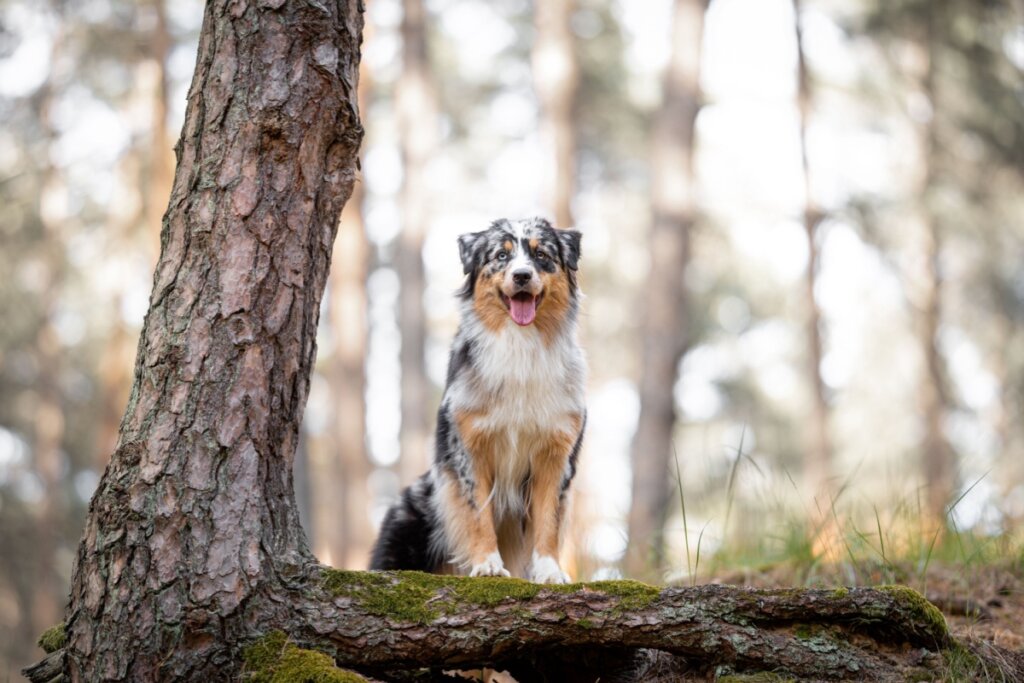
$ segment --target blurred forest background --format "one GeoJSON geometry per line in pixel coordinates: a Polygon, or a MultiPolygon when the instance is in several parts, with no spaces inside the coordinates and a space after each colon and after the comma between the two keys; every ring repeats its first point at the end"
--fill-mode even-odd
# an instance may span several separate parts
{"type": "MultiPolygon", "coordinates": [[[[361,181],[343,216],[321,319],[318,363],[304,422],[296,492],[317,557],[338,567],[363,568],[383,511],[424,467],[457,314],[452,294],[462,279],[455,238],[501,217],[543,216],[584,231],[582,338],[590,360],[589,420],[566,566],[579,579],[631,576],[660,581],[707,580],[713,573],[783,562],[799,567],[793,580],[810,583],[824,563],[841,564],[846,583],[904,579],[944,553],[954,563],[1021,555],[1024,486],[1024,3],[1006,0],[369,0],[360,87],[365,134],[361,181]]],[[[35,659],[34,636],[60,619],[88,501],[115,443],[148,300],[203,11],[200,0],[0,0],[0,634],[0,679],[35,659]]]]}

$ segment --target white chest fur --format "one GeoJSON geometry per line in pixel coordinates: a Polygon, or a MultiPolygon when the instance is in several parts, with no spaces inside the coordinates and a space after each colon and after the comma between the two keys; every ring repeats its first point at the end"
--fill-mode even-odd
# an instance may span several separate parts
{"type": "Polygon", "coordinates": [[[523,436],[533,433],[571,429],[566,416],[578,415],[583,412],[585,366],[582,352],[568,334],[547,345],[534,327],[519,328],[510,323],[497,334],[489,333],[478,336],[475,369],[480,391],[476,398],[486,400],[487,424],[479,425],[497,430],[506,430],[523,436]]]}

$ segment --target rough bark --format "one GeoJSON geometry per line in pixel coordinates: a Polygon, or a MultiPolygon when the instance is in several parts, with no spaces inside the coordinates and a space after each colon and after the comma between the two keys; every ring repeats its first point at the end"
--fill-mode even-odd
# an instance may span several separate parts
{"type": "Polygon", "coordinates": [[[408,484],[428,467],[428,424],[432,415],[430,385],[425,369],[426,325],[423,297],[426,285],[422,252],[430,214],[429,163],[436,150],[438,131],[437,100],[430,69],[425,8],[422,0],[403,0],[403,17],[401,27],[403,46],[402,70],[397,88],[397,103],[403,166],[403,182],[401,191],[402,231],[396,256],[396,264],[400,282],[399,321],[401,337],[401,458],[400,465],[402,484],[408,484]]]}
{"type": "Polygon", "coordinates": [[[693,159],[694,125],[700,104],[699,83],[701,40],[707,0],[675,0],[671,56],[663,81],[663,102],[655,120],[652,141],[652,199],[653,221],[649,242],[651,263],[650,274],[643,298],[642,351],[639,422],[632,446],[633,477],[632,500],[628,524],[631,553],[626,559],[626,569],[630,576],[639,576],[652,567],[660,568],[664,559],[663,529],[668,513],[673,486],[671,474],[672,440],[676,417],[673,390],[678,367],[687,343],[687,317],[684,275],[689,255],[689,241],[695,213],[693,159]]]}
{"type": "Polygon", "coordinates": [[[574,108],[579,79],[579,69],[573,44],[571,20],[575,4],[574,0],[547,0],[535,3],[535,22],[537,34],[532,56],[534,82],[542,112],[541,125],[546,144],[550,149],[549,162],[550,168],[547,204],[551,207],[556,225],[562,227],[574,226],[571,204],[575,189],[576,147],[573,120],[574,108]]]}
{"type": "Polygon", "coordinates": [[[675,670],[696,674],[772,672],[805,680],[921,680],[934,678],[944,667],[942,652],[958,646],[949,636],[941,613],[914,591],[901,587],[840,589],[762,590],[718,585],[659,589],[629,581],[543,586],[512,579],[469,579],[418,574],[345,572],[311,567],[255,616],[265,633],[280,629],[300,646],[327,652],[341,666],[384,680],[407,680],[424,666],[439,670],[487,666],[514,671],[523,680],[549,680],[562,662],[573,662],[573,677],[556,680],[606,680],[611,662],[642,668],[646,652],[635,657],[637,649],[654,649],[673,656],[675,670]],[[593,653],[602,670],[588,669],[586,653],[593,653]]]}
{"type": "Polygon", "coordinates": [[[71,680],[170,680],[221,679],[236,666],[232,644],[249,632],[262,608],[299,569],[313,562],[296,514],[291,467],[314,354],[317,320],[340,209],[351,192],[361,132],[355,101],[362,7],[357,0],[332,4],[218,0],[207,3],[196,68],[178,152],[178,166],[161,235],[162,253],[156,270],[150,308],[140,340],[133,387],[115,451],[93,499],[72,579],[67,667],[71,680]]]}

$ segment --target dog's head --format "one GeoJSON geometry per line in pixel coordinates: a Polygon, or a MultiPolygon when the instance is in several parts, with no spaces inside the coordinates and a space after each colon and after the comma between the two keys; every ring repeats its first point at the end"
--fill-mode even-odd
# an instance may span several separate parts
{"type": "Polygon", "coordinates": [[[549,327],[561,321],[574,306],[577,295],[576,273],[580,256],[580,231],[554,229],[547,220],[539,218],[521,220],[498,219],[486,230],[460,236],[459,241],[460,254],[467,281],[461,294],[464,299],[472,299],[478,316],[489,328],[500,328],[510,317],[518,326],[528,326],[536,322],[539,327],[549,327]]]}

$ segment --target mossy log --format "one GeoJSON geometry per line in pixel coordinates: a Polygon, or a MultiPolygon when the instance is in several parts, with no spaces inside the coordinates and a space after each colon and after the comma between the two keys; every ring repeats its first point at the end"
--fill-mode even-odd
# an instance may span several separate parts
{"type": "Polygon", "coordinates": [[[418,667],[467,668],[486,666],[520,671],[538,666],[565,680],[556,662],[562,660],[585,681],[592,667],[608,674],[609,660],[619,659],[625,672],[637,665],[629,650],[657,650],[683,660],[687,669],[703,672],[777,672],[801,678],[876,680],[902,680],[942,668],[941,652],[952,644],[942,613],[911,589],[897,586],[880,588],[763,590],[717,585],[660,589],[628,580],[548,586],[512,579],[466,579],[405,572],[376,574],[325,570],[320,583],[333,597],[330,606],[306,613],[313,633],[302,634],[306,643],[331,651],[341,665],[385,677],[388,671],[418,667]]]}
{"type": "Polygon", "coordinates": [[[840,589],[755,589],[722,585],[658,588],[627,580],[544,586],[514,579],[444,577],[413,572],[375,573],[341,571],[318,567],[290,581],[289,593],[270,596],[250,606],[251,632],[238,638],[239,654],[273,632],[286,633],[290,644],[328,654],[338,665],[380,680],[435,680],[447,669],[506,668],[522,680],[657,680],[653,672],[638,677],[637,669],[650,662],[697,677],[770,673],[802,680],[931,680],[942,676],[949,653],[958,650],[939,611],[915,591],[901,586],[840,589]]]}

